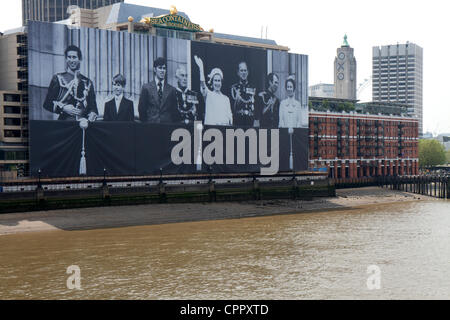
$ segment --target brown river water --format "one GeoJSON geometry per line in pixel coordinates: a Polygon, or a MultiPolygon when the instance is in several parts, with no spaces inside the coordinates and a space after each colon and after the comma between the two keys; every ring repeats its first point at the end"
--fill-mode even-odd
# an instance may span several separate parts
{"type": "Polygon", "coordinates": [[[378,205],[346,210],[234,220],[187,223],[153,226],[81,231],[54,231],[0,236],[0,299],[256,299],[450,299],[450,201],[426,201],[378,205]],[[80,290],[67,288],[68,279],[72,274],[66,273],[68,266],[78,266],[80,271],[80,290]],[[378,268],[378,287],[369,291],[368,280],[372,275],[367,268],[374,265],[378,268]]]}

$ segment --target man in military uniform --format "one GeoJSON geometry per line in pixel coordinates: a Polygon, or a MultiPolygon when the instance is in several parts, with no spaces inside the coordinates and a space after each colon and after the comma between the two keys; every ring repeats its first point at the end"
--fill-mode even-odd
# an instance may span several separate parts
{"type": "Polygon", "coordinates": [[[92,81],[80,73],[80,66],[82,59],[82,55],[81,51],[78,47],[71,45],[65,50],[66,66],[66,72],[53,75],[43,107],[47,110],[51,112],[59,115],[58,120],[76,120],[87,119],[91,122],[97,120],[98,112],[94,87],[92,81]]]}
{"type": "Polygon", "coordinates": [[[248,75],[249,75],[247,63],[245,62],[241,62],[238,67],[238,74],[240,81],[231,87],[231,94],[233,117],[234,121],[234,125],[238,127],[242,126],[246,126],[251,127],[255,125],[255,102],[256,88],[250,86],[248,82],[248,75]]]}
{"type": "Polygon", "coordinates": [[[187,85],[188,83],[188,75],[185,66],[179,66],[176,72],[177,83],[176,94],[177,115],[176,116],[175,122],[187,124],[193,123],[195,121],[204,121],[204,105],[196,92],[188,89],[187,85]]]}
{"type": "Polygon", "coordinates": [[[259,94],[256,101],[257,107],[257,122],[261,128],[278,128],[279,124],[279,113],[280,101],[275,95],[278,89],[279,85],[279,78],[275,73],[270,73],[267,77],[267,90],[260,93],[259,94]]]}

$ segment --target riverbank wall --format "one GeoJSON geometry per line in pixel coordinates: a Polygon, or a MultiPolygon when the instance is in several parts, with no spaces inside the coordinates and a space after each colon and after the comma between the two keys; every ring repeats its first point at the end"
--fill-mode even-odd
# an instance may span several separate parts
{"type": "Polygon", "coordinates": [[[319,197],[332,197],[336,195],[335,185],[327,178],[319,175],[312,176],[304,175],[281,175],[271,178],[240,176],[214,178],[210,177],[204,177],[191,180],[159,180],[147,181],[138,186],[132,183],[118,186],[105,180],[100,186],[94,184],[83,188],[73,188],[66,184],[66,189],[52,190],[43,183],[39,183],[34,191],[20,191],[0,194],[0,213],[8,213],[98,207],[136,205],[171,203],[198,203],[231,202],[255,200],[291,199],[308,200],[319,197]]]}

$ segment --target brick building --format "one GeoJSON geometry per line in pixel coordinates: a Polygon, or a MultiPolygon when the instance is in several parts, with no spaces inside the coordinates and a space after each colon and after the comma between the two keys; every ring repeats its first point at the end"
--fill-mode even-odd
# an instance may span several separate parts
{"type": "Polygon", "coordinates": [[[314,170],[328,169],[330,177],[337,178],[353,178],[402,175],[413,175],[418,174],[418,153],[419,119],[404,114],[400,115],[391,115],[360,113],[353,111],[344,112],[330,111],[315,111],[313,108],[310,112],[310,168],[314,170]]]}

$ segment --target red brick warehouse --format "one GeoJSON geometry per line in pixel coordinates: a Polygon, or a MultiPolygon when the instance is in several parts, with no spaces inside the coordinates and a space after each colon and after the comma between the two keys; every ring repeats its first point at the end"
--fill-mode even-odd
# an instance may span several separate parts
{"type": "MultiPolygon", "coordinates": [[[[331,178],[353,178],[402,175],[418,175],[418,136],[419,120],[404,113],[399,112],[395,115],[391,114],[387,115],[377,111],[386,111],[387,106],[361,105],[352,108],[350,102],[349,112],[333,110],[338,108],[331,107],[326,111],[320,108],[311,108],[309,119],[310,129],[309,135],[310,169],[315,170],[327,168],[331,178]]],[[[326,107],[330,106],[328,100],[343,105],[345,100],[317,98],[310,98],[310,107],[327,100],[326,107]]],[[[397,106],[390,106],[389,111],[399,110],[397,106]]]]}

